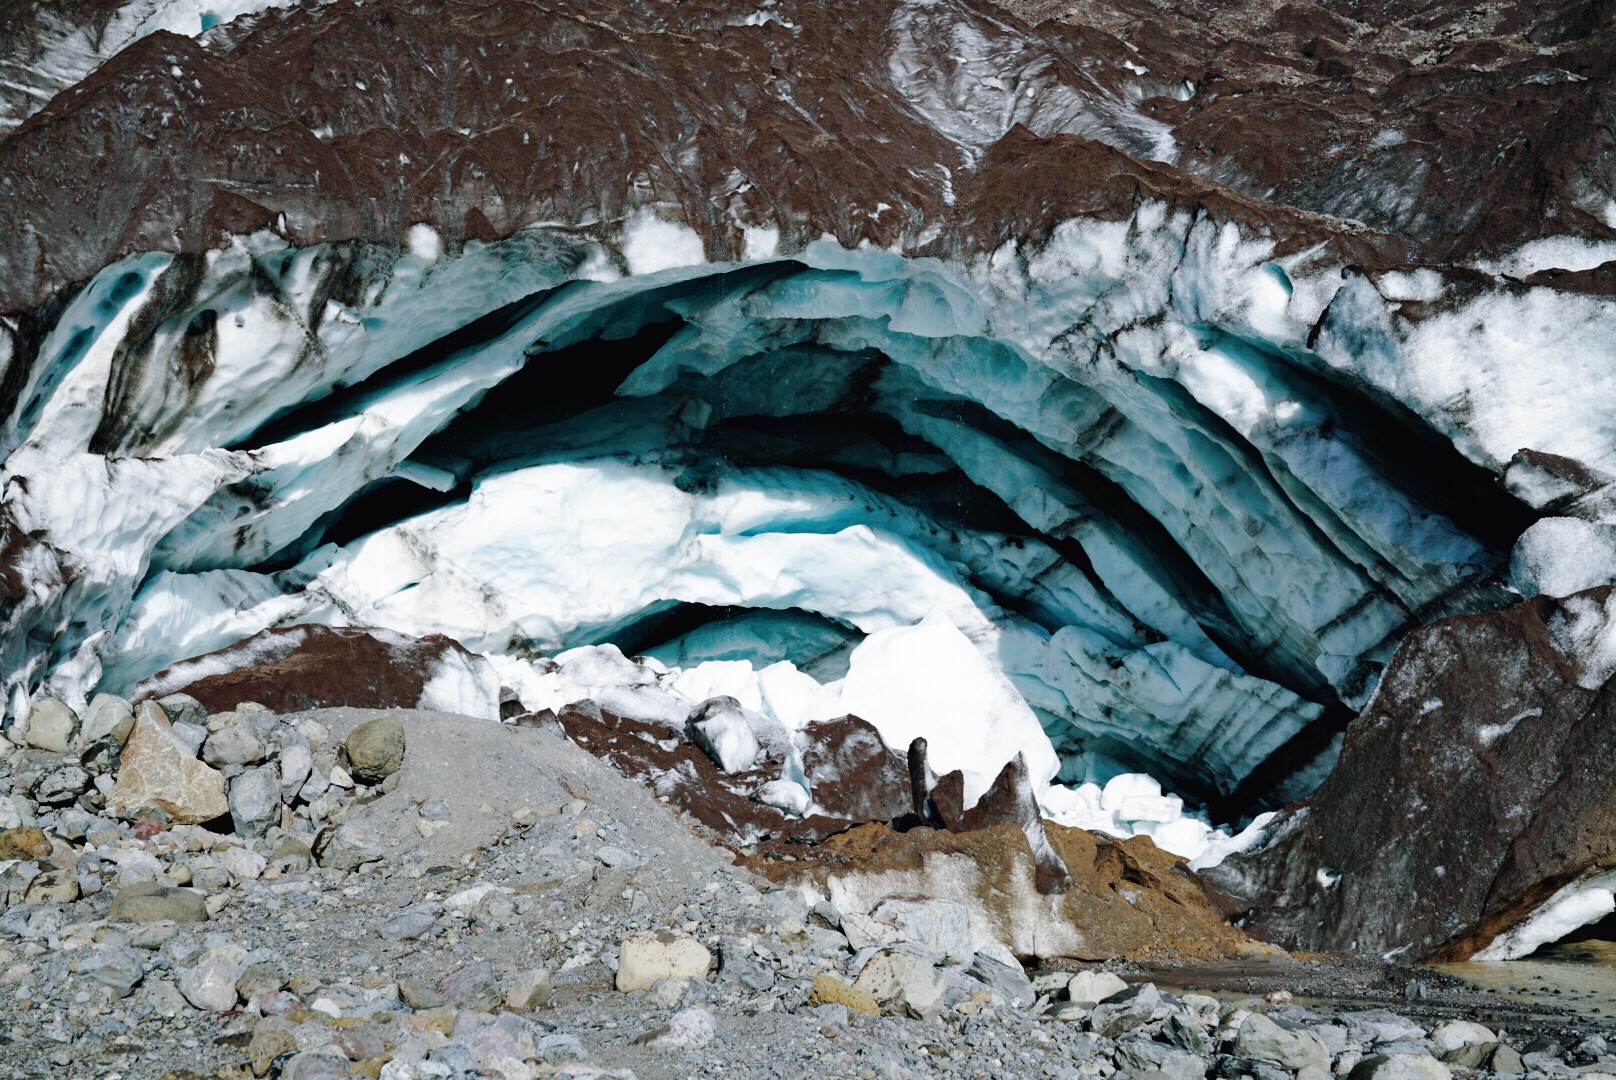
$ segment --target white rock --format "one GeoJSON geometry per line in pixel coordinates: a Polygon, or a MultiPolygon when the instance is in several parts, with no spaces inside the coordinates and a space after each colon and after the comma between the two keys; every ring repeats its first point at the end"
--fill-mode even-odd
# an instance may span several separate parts
{"type": "Polygon", "coordinates": [[[695,742],[727,773],[732,774],[746,771],[755,763],[760,747],[750,725],[739,708],[718,711],[691,725],[691,732],[695,742]]]}
{"type": "Polygon", "coordinates": [[[759,802],[798,816],[804,816],[812,802],[809,792],[800,784],[788,779],[777,779],[763,784],[758,790],[755,797],[759,802]]]}
{"type": "Polygon", "coordinates": [[[78,725],[78,718],[68,706],[55,698],[41,697],[33,703],[28,715],[26,740],[29,745],[52,752],[65,753],[71,748],[74,732],[78,725]]]}
{"type": "Polygon", "coordinates": [[[1128,984],[1118,976],[1110,972],[1085,970],[1074,975],[1068,984],[1068,995],[1072,1001],[1097,1004],[1128,989],[1128,984]]]}
{"type": "Polygon", "coordinates": [[[1329,1066],[1331,1059],[1320,1040],[1310,1032],[1290,1030],[1282,1027],[1264,1014],[1254,1013],[1241,1024],[1235,1045],[1235,1052],[1237,1056],[1272,1062],[1296,1071],[1306,1066],[1329,1066]]]}
{"type": "Polygon", "coordinates": [[[1456,1050],[1468,1045],[1495,1043],[1499,1041],[1496,1033],[1482,1025],[1467,1021],[1454,1020],[1444,1023],[1435,1028],[1429,1038],[1432,1049],[1439,1055],[1456,1050]]]}
{"type": "Polygon", "coordinates": [[[307,744],[300,742],[295,742],[283,751],[280,758],[280,779],[283,795],[289,797],[297,793],[309,777],[312,767],[312,754],[307,744]]]}
{"type": "Polygon", "coordinates": [[[265,857],[244,847],[230,847],[218,856],[219,865],[238,880],[256,880],[261,876],[267,864],[265,857]]]}
{"type": "Polygon", "coordinates": [[[840,929],[855,951],[871,948],[882,948],[893,944],[900,940],[901,936],[897,928],[887,923],[881,922],[868,915],[852,912],[842,913],[840,929]]]}
{"type": "Polygon", "coordinates": [[[715,1019],[709,1011],[699,1008],[691,1008],[680,1011],[670,1018],[667,1032],[653,1040],[656,1045],[669,1048],[689,1050],[698,1049],[708,1044],[716,1034],[715,1019]]]}
{"type": "Polygon", "coordinates": [[[1448,1068],[1434,1058],[1424,1054],[1374,1054],[1362,1058],[1353,1068],[1350,1074],[1351,1080],[1452,1080],[1448,1068]]]}
{"type": "Polygon", "coordinates": [[[933,964],[923,957],[912,953],[884,950],[877,953],[866,963],[854,984],[855,988],[867,993],[879,1003],[898,1001],[915,1016],[928,1018],[938,1013],[947,985],[946,980],[933,964]]]}
{"type": "Polygon", "coordinates": [[[714,958],[708,949],[686,934],[668,930],[637,932],[624,939],[620,945],[616,985],[618,990],[625,993],[648,988],[659,979],[691,978],[701,981],[714,966],[714,958]]]}
{"type": "Polygon", "coordinates": [[[84,715],[80,737],[87,745],[108,738],[121,745],[126,741],[134,725],[134,713],[130,704],[122,698],[109,694],[97,694],[90,702],[84,715]]]}
{"type": "Polygon", "coordinates": [[[238,958],[231,951],[209,950],[198,962],[180,971],[178,983],[181,994],[195,1007],[204,1011],[223,1012],[233,1008],[237,1002],[236,983],[240,973],[238,958]]]}

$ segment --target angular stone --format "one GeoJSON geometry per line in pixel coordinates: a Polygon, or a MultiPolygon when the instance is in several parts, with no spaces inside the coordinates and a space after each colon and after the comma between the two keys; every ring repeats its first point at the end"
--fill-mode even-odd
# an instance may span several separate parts
{"type": "Polygon", "coordinates": [[[243,772],[230,783],[228,801],[231,817],[238,835],[253,837],[262,836],[273,825],[279,825],[282,807],[282,793],[278,770],[272,762],[243,772]]]}
{"type": "Polygon", "coordinates": [[[1037,994],[1022,968],[1018,965],[1013,967],[986,956],[977,955],[965,969],[968,975],[992,989],[1012,1005],[1018,1007],[1031,1006],[1037,999],[1037,994]]]}
{"type": "Polygon", "coordinates": [[[216,949],[207,951],[199,960],[180,971],[177,985],[181,993],[192,1006],[205,1011],[222,1012],[234,1008],[238,998],[236,985],[240,970],[237,956],[232,951],[216,949]]]}
{"type": "Polygon", "coordinates": [[[1489,1058],[1499,1043],[1498,1036],[1491,1030],[1479,1024],[1467,1021],[1449,1021],[1438,1026],[1430,1033],[1429,1042],[1433,1053],[1446,1064],[1473,1069],[1489,1058]]]}
{"type": "Polygon", "coordinates": [[[322,866],[351,871],[366,863],[380,860],[386,855],[385,840],[374,827],[361,821],[345,821],[335,827],[324,830],[316,840],[315,852],[322,866]]]}
{"type": "Polygon", "coordinates": [[[129,702],[120,697],[105,693],[95,695],[86,709],[79,736],[81,742],[88,744],[109,740],[121,747],[131,733],[135,720],[134,712],[129,702]]]}
{"type": "Polygon", "coordinates": [[[167,887],[150,881],[126,886],[115,894],[105,916],[107,921],[145,924],[169,921],[185,923],[206,921],[208,916],[205,898],[200,894],[188,889],[167,887]]]}
{"type": "Polygon", "coordinates": [[[492,966],[489,962],[475,962],[463,966],[445,976],[438,982],[436,989],[446,1003],[455,1007],[490,1011],[500,1003],[501,996],[492,966]]]}
{"type": "Polygon", "coordinates": [[[195,697],[182,693],[174,693],[163,697],[157,701],[171,724],[185,724],[202,727],[205,732],[208,719],[208,710],[195,697]]]}
{"type": "Polygon", "coordinates": [[[1503,1043],[1499,1043],[1493,1052],[1488,1063],[1490,1070],[1495,1073],[1502,1075],[1522,1075],[1527,1071],[1518,1051],[1503,1043]]]}
{"type": "Polygon", "coordinates": [[[879,1005],[869,993],[854,986],[849,985],[831,974],[822,974],[814,979],[807,1002],[809,1006],[830,1004],[841,1005],[851,1010],[870,1015],[879,1015],[879,1005]]]}
{"type": "Polygon", "coordinates": [[[945,963],[967,964],[974,954],[971,942],[968,911],[961,902],[941,899],[910,900],[900,899],[886,899],[871,914],[872,919],[896,928],[901,939],[942,958],[945,963]]]}
{"type": "Polygon", "coordinates": [[[670,1018],[665,1032],[654,1040],[654,1045],[675,1050],[697,1050],[711,1042],[716,1033],[716,1022],[709,1010],[698,1008],[688,1008],[680,1011],[670,1018]]]}
{"type": "Polygon", "coordinates": [[[176,739],[167,716],[157,703],[148,701],[141,704],[133,729],[123,751],[122,764],[110,802],[111,811],[122,816],[132,816],[137,811],[148,808],[161,809],[172,823],[201,823],[229,813],[223,775],[190,755],[176,739]]]}
{"type": "Polygon", "coordinates": [[[78,718],[68,706],[55,698],[41,697],[33,703],[28,716],[26,741],[30,746],[57,753],[66,753],[71,749],[75,730],[78,725],[78,718]]]}
{"type": "Polygon", "coordinates": [[[244,968],[237,980],[237,992],[245,1001],[281,990],[290,982],[290,972],[284,963],[276,959],[266,959],[253,962],[244,968]]]}
{"type": "Polygon", "coordinates": [[[53,806],[62,805],[72,802],[90,786],[91,778],[87,770],[77,764],[66,764],[50,769],[41,774],[29,789],[37,803],[53,806]]]}
{"type": "Polygon", "coordinates": [[[829,815],[864,821],[889,821],[912,811],[912,801],[907,764],[904,755],[888,747],[874,726],[854,715],[811,723],[803,727],[801,760],[813,799],[829,815]]]}
{"type": "Polygon", "coordinates": [[[236,881],[255,880],[261,876],[267,865],[267,859],[246,847],[230,847],[217,856],[219,867],[232,876],[236,881]]]}
{"type": "Polygon", "coordinates": [[[249,727],[239,724],[234,724],[222,728],[209,735],[202,746],[201,759],[216,769],[231,765],[249,765],[263,760],[267,752],[265,745],[249,727]]]}
{"type": "Polygon", "coordinates": [[[138,950],[125,946],[114,946],[95,949],[78,962],[77,969],[79,975],[109,989],[116,998],[127,998],[144,976],[145,970],[143,961],[138,950]]]}
{"type": "Polygon", "coordinates": [[[437,918],[434,910],[424,904],[405,910],[378,926],[378,933],[384,938],[395,941],[416,939],[430,934],[436,924],[437,918]]]}
{"type": "Polygon", "coordinates": [[[314,865],[313,854],[309,847],[295,837],[286,836],[268,857],[268,865],[277,868],[283,872],[304,872],[314,865]]]}
{"type": "Polygon", "coordinates": [[[348,736],[345,745],[351,776],[360,783],[373,786],[380,783],[402,766],[406,747],[405,728],[396,717],[384,716],[359,725],[348,736]]]}
{"type": "Polygon", "coordinates": [[[401,1000],[413,1010],[435,1009],[444,1005],[444,997],[425,982],[417,978],[408,976],[398,981],[398,988],[401,1000]]]}
{"type": "Polygon", "coordinates": [[[34,826],[10,828],[0,831],[0,859],[40,859],[51,855],[52,847],[50,840],[42,830],[34,826]]]}
{"type": "Polygon", "coordinates": [[[1136,1035],[1121,1039],[1117,1045],[1117,1060],[1119,1067],[1136,1076],[1154,1075],[1169,1080],[1205,1080],[1208,1062],[1194,1053],[1136,1035]]]}
{"type": "Polygon", "coordinates": [[[532,1010],[548,1002],[554,994],[549,970],[539,968],[517,972],[506,979],[505,1007],[520,1010],[532,1010]]]}
{"type": "Polygon", "coordinates": [[[1092,1030],[1111,1039],[1151,1021],[1157,1011],[1165,1006],[1160,993],[1152,983],[1139,983],[1095,1006],[1091,1016],[1092,1030]]]}
{"type": "Polygon", "coordinates": [[[275,1018],[268,1018],[255,1026],[247,1051],[249,1060],[255,1076],[263,1076],[268,1073],[272,1062],[281,1055],[297,1052],[297,1039],[289,1022],[275,1018]]]}
{"type": "Polygon", "coordinates": [[[295,796],[308,779],[312,770],[312,752],[306,739],[296,735],[296,740],[287,745],[281,753],[279,767],[283,799],[288,801],[295,796]]]}
{"type": "Polygon", "coordinates": [[[620,943],[616,988],[625,993],[648,988],[660,978],[681,978],[704,979],[715,963],[710,950],[684,933],[668,930],[636,932],[620,943]]]}
{"type": "Polygon", "coordinates": [[[840,921],[841,931],[855,951],[870,948],[883,948],[901,940],[901,934],[897,927],[885,922],[878,921],[871,916],[853,912],[842,914],[840,921]]]}
{"type": "Polygon", "coordinates": [[[891,1003],[901,1011],[918,1018],[931,1018],[939,1013],[949,983],[941,973],[926,957],[907,952],[881,951],[868,961],[853,986],[882,1004],[891,1003]]]}
{"type": "Polygon", "coordinates": [[[1452,1080],[1448,1068],[1434,1058],[1424,1054],[1374,1054],[1362,1058],[1349,1074],[1349,1080],[1452,1080]]]}
{"type": "Polygon", "coordinates": [[[287,1061],[280,1074],[280,1080],[348,1080],[351,1075],[347,1057],[334,1043],[298,1053],[287,1061]]]}
{"type": "Polygon", "coordinates": [[[1307,1066],[1329,1066],[1331,1057],[1317,1037],[1304,1030],[1289,1030],[1260,1012],[1247,1017],[1241,1025],[1233,1050],[1237,1056],[1275,1063],[1295,1071],[1307,1066]]]}
{"type": "Polygon", "coordinates": [[[25,901],[30,904],[62,904],[71,903],[79,898],[80,892],[76,872],[72,870],[59,869],[40,873],[30,881],[25,891],[25,901]]]}

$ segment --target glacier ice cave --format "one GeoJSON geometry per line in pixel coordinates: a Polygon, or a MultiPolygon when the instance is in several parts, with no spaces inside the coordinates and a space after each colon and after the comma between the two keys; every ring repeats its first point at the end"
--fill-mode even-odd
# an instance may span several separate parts
{"type": "Polygon", "coordinates": [[[1402,309],[1454,288],[1436,271],[1365,274],[1322,245],[1288,252],[1226,223],[1147,200],[1126,220],[1069,219],[1040,241],[1010,242],[986,254],[920,257],[825,239],[781,255],[777,229],[749,228],[742,260],[710,262],[695,231],[644,209],[612,240],[558,226],[452,248],[419,224],[404,251],[354,242],[295,246],[265,230],[201,255],[131,255],[7,330],[9,414],[0,436],[15,563],[2,630],[12,715],[43,689],[74,705],[275,626],[325,622],[448,636],[491,658],[501,685],[465,681],[447,694],[459,711],[499,716],[501,694],[529,709],[617,694],[654,717],[724,693],[788,728],[853,711],[897,745],[924,734],[942,768],[964,768],[971,799],[1020,751],[1056,820],[1155,837],[1167,849],[1213,861],[1241,842],[1226,831],[1316,786],[1402,635],[1433,618],[1509,604],[1511,550],[1539,513],[1493,480],[1532,430],[1532,445],[1601,466],[1610,444],[1582,356],[1610,339],[1521,365],[1521,358],[1589,317],[1592,300],[1571,294],[1459,295],[1444,313],[1412,321],[1402,309]]]}

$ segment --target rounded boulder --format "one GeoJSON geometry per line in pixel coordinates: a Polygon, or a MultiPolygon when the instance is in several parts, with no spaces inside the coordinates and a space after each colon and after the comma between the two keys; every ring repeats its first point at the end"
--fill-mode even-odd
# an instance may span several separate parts
{"type": "Polygon", "coordinates": [[[380,783],[401,767],[405,751],[405,732],[402,723],[396,717],[386,716],[359,725],[349,735],[345,744],[350,774],[359,784],[374,785],[380,783]]]}

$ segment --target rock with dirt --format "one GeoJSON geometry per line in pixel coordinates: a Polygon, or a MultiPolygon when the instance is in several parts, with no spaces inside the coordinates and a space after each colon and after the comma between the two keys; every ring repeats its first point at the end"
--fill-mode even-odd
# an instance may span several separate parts
{"type": "Polygon", "coordinates": [[[198,700],[210,713],[233,709],[241,702],[255,702],[277,713],[338,706],[377,708],[472,708],[476,703],[459,690],[468,685],[479,689],[485,701],[478,714],[497,720],[499,683],[487,661],[444,637],[415,638],[385,630],[348,627],[300,626],[264,631],[226,649],[176,664],[139,684],[131,693],[137,698],[182,692],[198,700]],[[450,687],[446,697],[436,698],[434,687],[450,687]]]}
{"type": "Polygon", "coordinates": [[[1616,844],[1616,789],[1606,782],[1608,762],[1616,761],[1616,700],[1611,682],[1591,679],[1568,654],[1565,636],[1604,604],[1611,590],[1603,588],[1562,600],[1539,597],[1491,614],[1456,616],[1417,630],[1394,653],[1371,706],[1349,727],[1338,765],[1313,795],[1272,822],[1263,844],[1207,873],[1245,915],[1246,929],[1288,948],[1456,960],[1474,955],[1519,925],[1564,886],[1606,871],[1616,844]]]}
{"type": "Polygon", "coordinates": [[[360,783],[376,786],[399,769],[403,762],[406,746],[404,726],[394,717],[382,717],[358,726],[343,743],[352,776],[360,783]]]}

